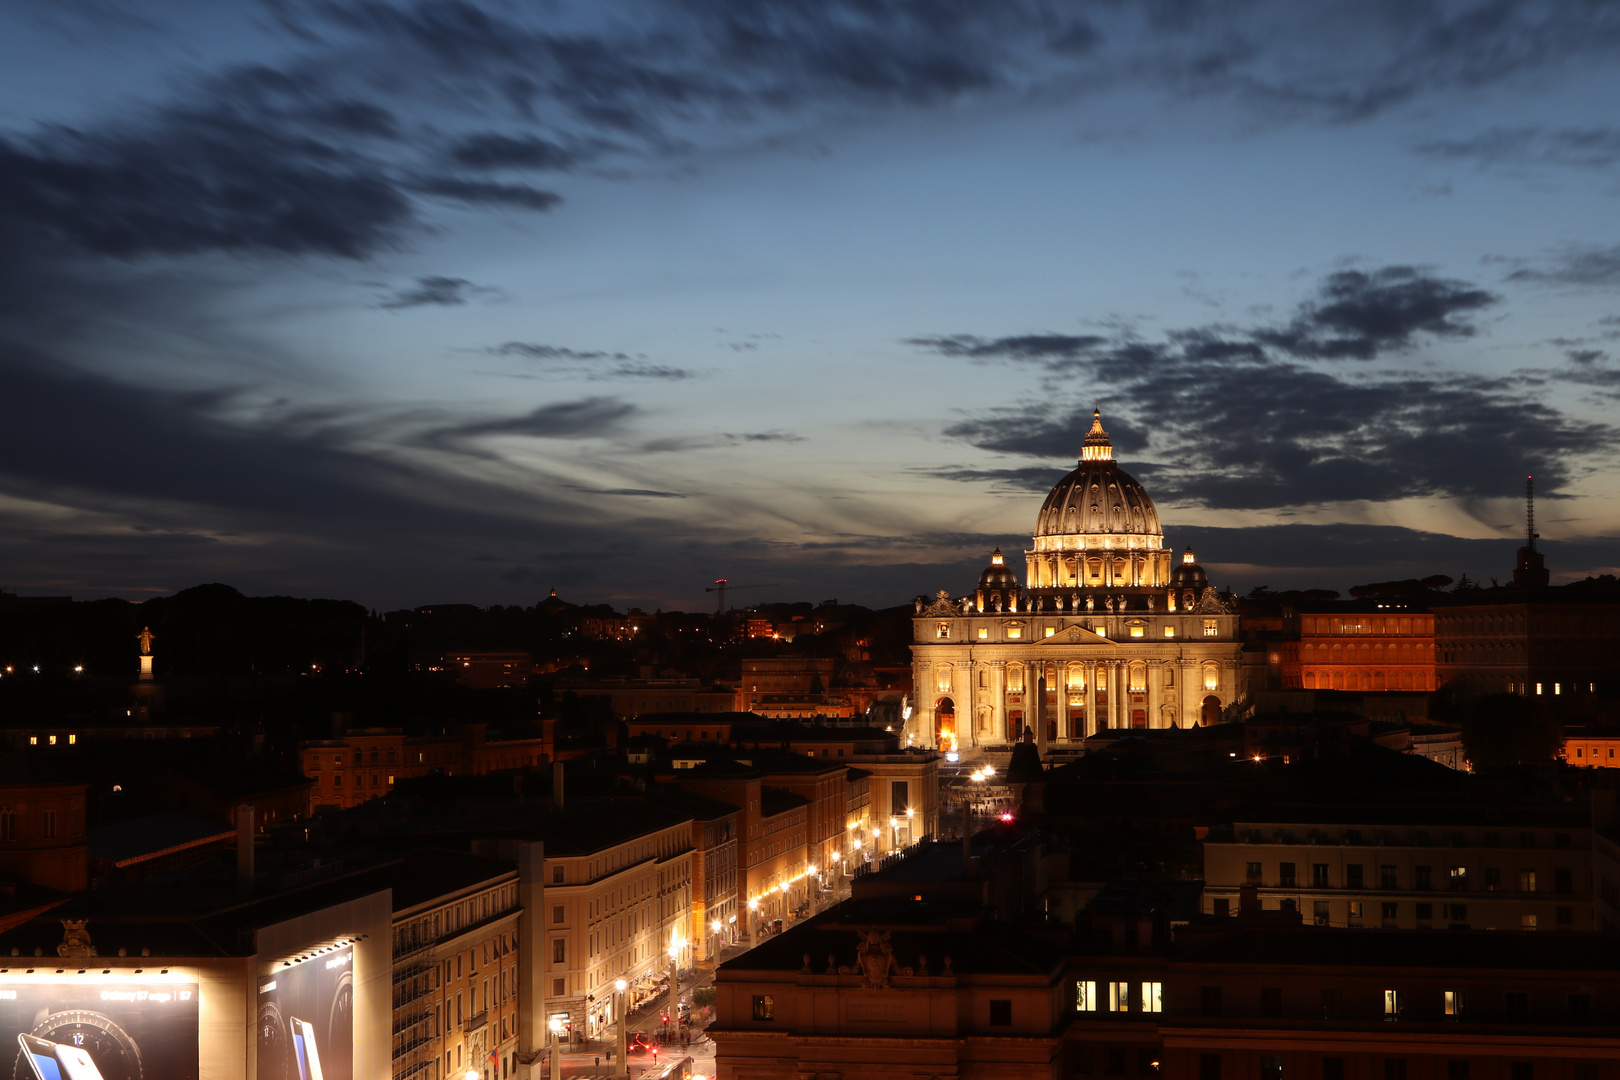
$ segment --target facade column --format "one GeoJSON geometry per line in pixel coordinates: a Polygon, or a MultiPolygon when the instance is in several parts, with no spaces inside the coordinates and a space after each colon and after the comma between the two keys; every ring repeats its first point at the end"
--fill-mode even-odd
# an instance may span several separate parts
{"type": "Polygon", "coordinates": [[[1096,665],[1088,660],[1082,666],[1085,673],[1085,688],[1084,692],[1085,710],[1085,726],[1084,733],[1089,736],[1096,733],[1098,729],[1098,718],[1096,714],[1096,665]]]}
{"type": "Polygon", "coordinates": [[[990,661],[992,690],[991,713],[989,720],[990,729],[986,741],[997,742],[997,733],[1005,730],[1006,661],[990,661]]]}
{"type": "Polygon", "coordinates": [[[1058,688],[1057,696],[1058,700],[1058,728],[1057,741],[1061,743],[1069,743],[1073,741],[1070,733],[1069,676],[1069,661],[1057,661],[1055,665],[1058,688]]]}
{"type": "Polygon", "coordinates": [[[1032,726],[1036,747],[1043,756],[1048,749],[1047,731],[1049,720],[1047,699],[1048,686],[1046,661],[1038,661],[1036,667],[1035,692],[1036,704],[1032,711],[1034,718],[1032,726]]]}
{"type": "Polygon", "coordinates": [[[1122,706],[1122,687],[1125,682],[1121,662],[1117,659],[1110,659],[1109,664],[1109,673],[1110,685],[1109,696],[1111,728],[1122,728],[1127,726],[1124,720],[1126,714],[1122,706]]]}
{"type": "Polygon", "coordinates": [[[1150,729],[1163,727],[1163,722],[1159,709],[1163,671],[1161,662],[1156,660],[1147,661],[1146,690],[1147,725],[1150,729]]]}

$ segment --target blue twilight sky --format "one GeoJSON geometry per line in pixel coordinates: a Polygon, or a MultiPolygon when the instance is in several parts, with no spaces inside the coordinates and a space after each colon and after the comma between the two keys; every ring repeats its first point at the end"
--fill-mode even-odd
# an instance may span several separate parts
{"type": "Polygon", "coordinates": [[[1620,568],[1617,399],[1620,387],[1620,6],[1609,3],[923,0],[669,0],[662,2],[19,0],[0,9],[0,584],[26,591],[142,597],[214,579],[254,592],[339,596],[388,607],[452,600],[530,604],[553,585],[568,599],[700,608],[706,580],[775,584],[736,599],[838,598],[887,605],[939,587],[965,591],[991,545],[1022,550],[1044,492],[1072,463],[1096,401],[1122,460],[1156,499],[1172,546],[1193,543],[1221,585],[1328,586],[1435,573],[1506,577],[1522,525],[1524,473],[1538,474],[1538,518],[1557,580],[1620,568]]]}

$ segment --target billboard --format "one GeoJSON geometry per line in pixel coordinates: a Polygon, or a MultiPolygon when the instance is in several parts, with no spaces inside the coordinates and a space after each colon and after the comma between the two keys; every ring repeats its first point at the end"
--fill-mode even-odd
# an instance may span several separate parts
{"type": "Polygon", "coordinates": [[[199,1007],[197,982],[187,977],[154,976],[147,978],[122,973],[116,976],[33,976],[17,980],[0,980],[0,1059],[15,1061],[8,1080],[196,1080],[199,1066],[199,1007]]]}
{"type": "Polygon", "coordinates": [[[258,980],[257,1073],[259,1080],[353,1080],[354,948],[352,944],[326,950],[280,969],[258,980]]]}

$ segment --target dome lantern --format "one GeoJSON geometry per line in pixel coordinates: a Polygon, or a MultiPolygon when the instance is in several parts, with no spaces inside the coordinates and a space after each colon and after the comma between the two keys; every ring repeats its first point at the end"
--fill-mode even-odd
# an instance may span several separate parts
{"type": "Polygon", "coordinates": [[[1081,451],[1080,462],[1111,462],[1113,458],[1110,438],[1101,423],[1100,408],[1094,408],[1093,424],[1085,437],[1081,451]]]}

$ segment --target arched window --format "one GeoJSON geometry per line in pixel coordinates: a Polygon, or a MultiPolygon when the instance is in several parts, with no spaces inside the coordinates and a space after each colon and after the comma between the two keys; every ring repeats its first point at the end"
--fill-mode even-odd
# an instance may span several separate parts
{"type": "Polygon", "coordinates": [[[1021,692],[1023,688],[1023,669],[1022,665],[1014,663],[1007,666],[1007,690],[1014,692],[1021,692]]]}
{"type": "Polygon", "coordinates": [[[936,671],[936,685],[939,692],[944,693],[950,692],[952,688],[952,667],[948,664],[941,664],[936,671]]]}
{"type": "Polygon", "coordinates": [[[1129,683],[1131,692],[1146,691],[1146,665],[1140,662],[1129,665],[1129,683]]]}
{"type": "Polygon", "coordinates": [[[1215,690],[1219,688],[1220,682],[1219,666],[1214,663],[1206,663],[1203,667],[1203,685],[1206,690],[1215,690]]]}

